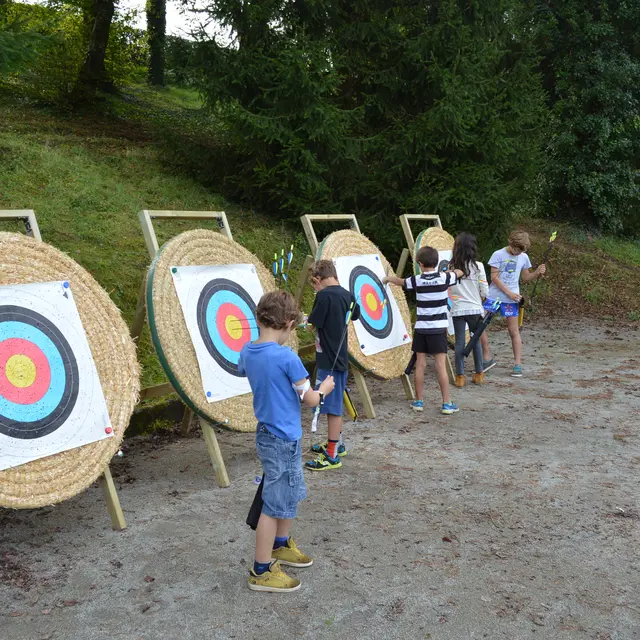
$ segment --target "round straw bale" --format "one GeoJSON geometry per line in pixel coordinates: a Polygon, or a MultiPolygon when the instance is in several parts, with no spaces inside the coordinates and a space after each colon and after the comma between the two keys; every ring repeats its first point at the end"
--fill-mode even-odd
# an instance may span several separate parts
{"type": "MultiPolygon", "coordinates": [[[[179,234],[166,243],[157,254],[150,268],[147,280],[147,306],[149,323],[154,344],[161,363],[171,383],[186,405],[202,418],[228,429],[246,432],[255,431],[256,421],[253,411],[253,394],[247,394],[212,403],[207,402],[195,350],[192,343],[170,271],[170,266],[209,266],[239,264],[254,264],[264,292],[276,290],[274,277],[258,258],[239,244],[220,233],[208,230],[194,230],[179,234]]],[[[289,346],[297,352],[297,338],[293,332],[289,346]]]]}
{"type": "Polygon", "coordinates": [[[134,344],[119,311],[106,292],[89,273],[71,258],[52,246],[23,235],[3,232],[0,236],[0,286],[58,281],[69,282],[94,360],[106,401],[114,437],[59,453],[12,468],[0,471],[0,506],[15,508],[33,508],[54,504],[69,498],[84,490],[99,477],[118,450],[138,398],[140,373],[134,344]]]}
{"type": "MultiPolygon", "coordinates": [[[[393,379],[402,375],[411,356],[411,345],[407,344],[372,355],[366,357],[362,351],[352,323],[348,332],[348,348],[351,361],[362,371],[381,379],[393,379]]],[[[350,230],[343,230],[332,233],[320,244],[317,254],[316,259],[333,259],[339,257],[375,254],[379,255],[385,273],[394,273],[390,264],[375,245],[363,234],[350,230]]],[[[409,310],[404,292],[400,287],[391,286],[391,289],[408,333],[411,335],[411,323],[409,310]]]]}

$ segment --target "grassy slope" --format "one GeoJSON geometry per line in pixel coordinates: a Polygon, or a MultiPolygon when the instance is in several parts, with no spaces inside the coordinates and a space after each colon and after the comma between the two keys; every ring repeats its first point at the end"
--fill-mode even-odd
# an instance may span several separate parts
{"type": "MultiPolygon", "coordinates": [[[[22,104],[6,96],[0,96],[0,209],[34,208],[44,239],[71,255],[90,271],[108,291],[129,322],[132,318],[140,285],[149,261],[136,215],[140,209],[227,210],[234,238],[268,264],[275,250],[295,242],[299,265],[307,249],[299,225],[287,226],[260,215],[233,206],[188,177],[177,175],[162,162],[162,154],[154,139],[154,122],[199,123],[203,117],[196,95],[188,91],[171,89],[158,92],[139,87],[123,100],[113,102],[110,118],[91,116],[69,118],[22,104]]],[[[640,245],[609,238],[591,239],[563,226],[550,267],[552,275],[539,291],[538,314],[593,313],[631,320],[640,320],[640,302],[635,290],[640,268],[640,245]]],[[[145,332],[140,347],[144,385],[163,381],[164,377],[145,332]]],[[[534,234],[533,261],[543,255],[549,224],[524,224],[534,234]]],[[[193,223],[167,222],[156,226],[160,243],[182,230],[193,227],[193,223]]]]}
{"type": "MultiPolygon", "coordinates": [[[[220,197],[186,177],[175,175],[163,165],[160,152],[151,142],[149,134],[125,122],[104,120],[89,116],[70,119],[14,103],[5,98],[0,104],[0,209],[35,209],[43,239],[69,254],[92,273],[108,291],[129,322],[133,317],[140,285],[149,261],[137,216],[141,209],[206,210],[226,210],[234,238],[267,262],[275,250],[296,242],[298,258],[304,249],[303,237],[297,229],[291,229],[248,211],[231,206],[220,197]]],[[[164,381],[164,375],[156,359],[146,329],[140,348],[144,385],[164,381]]],[[[161,222],[156,228],[160,244],[179,231],[195,227],[191,222],[161,222]]],[[[166,109],[176,97],[175,92],[161,92],[157,101],[166,109]]],[[[24,230],[16,223],[11,230],[24,230]]]]}

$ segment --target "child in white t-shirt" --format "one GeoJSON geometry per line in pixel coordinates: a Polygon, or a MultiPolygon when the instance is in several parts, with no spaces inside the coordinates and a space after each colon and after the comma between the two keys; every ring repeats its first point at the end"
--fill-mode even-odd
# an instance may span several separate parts
{"type": "Polygon", "coordinates": [[[522,298],[519,286],[520,278],[525,283],[547,272],[544,263],[535,270],[531,270],[532,265],[526,253],[530,247],[529,235],[523,231],[515,231],[510,234],[508,246],[494,252],[489,261],[491,268],[491,283],[485,305],[486,310],[491,307],[496,299],[501,301],[500,310],[501,316],[506,317],[507,326],[512,342],[514,357],[513,377],[522,377],[523,373],[521,365],[522,345],[518,323],[519,305],[522,298]]]}
{"type": "MultiPolygon", "coordinates": [[[[464,353],[467,325],[473,334],[481,324],[484,312],[483,307],[483,301],[488,295],[488,286],[484,266],[481,262],[477,261],[477,247],[476,238],[468,233],[461,233],[456,238],[453,250],[452,260],[450,264],[451,268],[462,271],[464,275],[455,286],[450,288],[449,293],[452,303],[451,313],[455,331],[455,364],[456,374],[455,385],[462,388],[466,383],[464,372],[465,357],[464,353]]],[[[472,378],[473,383],[480,384],[484,382],[483,344],[478,340],[473,351],[475,373],[472,378]]]]}

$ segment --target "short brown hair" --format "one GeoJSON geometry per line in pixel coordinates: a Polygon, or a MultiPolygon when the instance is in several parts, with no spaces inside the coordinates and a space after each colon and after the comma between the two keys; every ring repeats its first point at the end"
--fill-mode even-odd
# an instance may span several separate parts
{"type": "Polygon", "coordinates": [[[434,268],[438,266],[439,260],[439,256],[438,252],[435,248],[428,246],[420,248],[416,256],[417,262],[425,267],[434,268]]]}
{"type": "Polygon", "coordinates": [[[262,326],[278,330],[284,329],[293,321],[297,323],[300,321],[300,310],[297,302],[293,295],[285,291],[277,290],[266,293],[262,296],[258,304],[256,312],[257,320],[262,326]]]}
{"type": "Polygon", "coordinates": [[[313,263],[311,267],[311,277],[321,280],[329,278],[333,278],[337,279],[337,274],[335,266],[332,260],[328,260],[319,260],[313,263]]]}
{"type": "Polygon", "coordinates": [[[515,231],[510,234],[508,242],[509,246],[517,250],[527,252],[531,245],[529,234],[524,231],[515,231]]]}

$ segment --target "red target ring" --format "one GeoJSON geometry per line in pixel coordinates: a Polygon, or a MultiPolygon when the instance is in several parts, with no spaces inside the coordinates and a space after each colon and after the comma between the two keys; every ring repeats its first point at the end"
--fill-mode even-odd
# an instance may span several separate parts
{"type": "Polygon", "coordinates": [[[383,313],[383,305],[375,288],[369,284],[364,284],[361,289],[360,296],[360,304],[365,307],[368,315],[374,320],[380,320],[383,313]]]}
{"type": "Polygon", "coordinates": [[[31,341],[20,338],[10,338],[0,342],[0,395],[9,401],[18,404],[27,405],[37,402],[42,399],[49,389],[51,381],[51,371],[47,357],[39,347],[31,341]]]}
{"type": "Polygon", "coordinates": [[[221,339],[225,345],[234,351],[239,352],[246,343],[251,341],[251,336],[250,319],[242,312],[238,306],[232,303],[226,302],[219,307],[216,319],[216,325],[221,339]]]}

